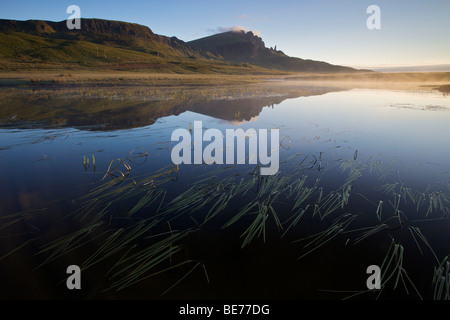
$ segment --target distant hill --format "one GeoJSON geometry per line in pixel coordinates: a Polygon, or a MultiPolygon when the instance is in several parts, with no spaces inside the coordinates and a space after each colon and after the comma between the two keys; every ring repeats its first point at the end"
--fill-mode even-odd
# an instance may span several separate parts
{"type": "Polygon", "coordinates": [[[114,70],[142,70],[156,72],[197,73],[274,73],[282,71],[300,72],[356,72],[356,69],[332,65],[328,63],[289,57],[280,51],[266,48],[261,38],[255,36],[251,33],[223,33],[187,43],[175,37],[168,37],[156,34],[148,27],[133,23],[96,19],[81,19],[81,30],[69,30],[66,25],[66,20],[57,22],[38,20],[17,21],[0,19],[0,70],[59,69],[114,70]]]}
{"type": "MultiPolygon", "coordinates": [[[[189,47],[182,41],[174,37],[170,38],[153,33],[150,28],[136,24],[98,19],[81,19],[81,30],[69,30],[66,26],[66,21],[57,22],[34,20],[23,21],[7,20],[0,20],[0,69],[6,70],[53,69],[122,70],[145,70],[161,72],[175,72],[179,73],[194,72],[222,72],[227,73],[242,72],[241,68],[226,63],[214,56],[189,47]]],[[[257,71],[262,68],[247,68],[248,72],[257,71]]]]}
{"type": "Polygon", "coordinates": [[[230,31],[213,35],[188,42],[190,46],[201,49],[222,57],[227,61],[253,64],[259,66],[266,68],[290,71],[303,72],[339,73],[356,72],[359,70],[348,67],[339,66],[320,61],[308,60],[288,56],[281,51],[273,48],[267,48],[262,39],[251,32],[237,31],[230,31]]]}
{"type": "Polygon", "coordinates": [[[138,24],[116,21],[97,19],[82,19],[82,28],[79,30],[69,30],[66,25],[66,21],[57,22],[37,20],[20,21],[10,20],[0,20],[0,32],[14,32],[25,33],[29,35],[34,35],[50,39],[58,39],[72,41],[86,41],[104,45],[108,45],[126,49],[131,49],[153,54],[170,57],[179,55],[188,57],[199,56],[197,51],[189,47],[181,40],[175,37],[168,37],[154,34],[150,28],[138,24]]]}

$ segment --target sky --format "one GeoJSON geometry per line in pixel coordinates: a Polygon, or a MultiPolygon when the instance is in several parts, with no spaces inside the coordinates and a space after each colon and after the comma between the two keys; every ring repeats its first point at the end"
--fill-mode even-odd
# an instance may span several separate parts
{"type": "Polygon", "coordinates": [[[62,21],[71,16],[65,12],[69,5],[79,5],[82,18],[96,18],[123,21],[141,24],[147,26],[155,33],[167,36],[175,36],[185,42],[237,27],[251,30],[261,36],[267,47],[275,47],[288,55],[305,59],[325,61],[330,63],[354,67],[381,67],[450,64],[450,0],[272,0],[228,0],[224,1],[206,0],[172,0],[150,1],[129,0],[125,1],[79,0],[22,0],[9,1],[1,0],[0,7],[0,19],[26,20],[31,19],[62,21]],[[369,29],[366,23],[373,13],[367,13],[367,8],[371,5],[377,5],[380,9],[380,29],[369,29]]]}

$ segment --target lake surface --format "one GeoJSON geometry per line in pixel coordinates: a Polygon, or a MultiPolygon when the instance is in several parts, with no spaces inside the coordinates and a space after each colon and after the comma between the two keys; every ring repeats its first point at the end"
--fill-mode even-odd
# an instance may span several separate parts
{"type": "Polygon", "coordinates": [[[204,299],[340,299],[351,296],[366,299],[438,299],[448,297],[450,241],[450,98],[439,93],[378,90],[299,87],[285,91],[209,97],[201,100],[194,99],[120,96],[82,95],[53,92],[12,92],[0,103],[0,165],[2,169],[0,187],[0,234],[2,245],[0,253],[1,298],[81,298],[204,299]],[[250,164],[174,165],[171,160],[172,132],[177,128],[192,129],[193,121],[202,121],[204,129],[279,129],[279,172],[272,176],[260,176],[258,167],[250,164]],[[68,265],[81,266],[82,289],[73,291],[66,288],[68,265]],[[370,275],[366,271],[371,264],[381,268],[381,290],[367,290],[366,281],[370,275]]]}

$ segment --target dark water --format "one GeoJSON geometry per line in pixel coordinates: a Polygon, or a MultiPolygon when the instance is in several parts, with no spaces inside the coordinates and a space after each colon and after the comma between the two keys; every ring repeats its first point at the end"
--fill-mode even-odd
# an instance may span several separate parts
{"type": "Polygon", "coordinates": [[[304,88],[297,94],[202,101],[130,101],[95,97],[85,98],[51,95],[30,99],[30,95],[17,95],[2,103],[0,137],[1,192],[0,233],[2,245],[0,253],[1,298],[53,298],[232,299],[340,299],[360,292],[356,298],[373,299],[421,298],[426,299],[443,298],[448,291],[439,292],[440,282],[433,283],[435,268],[444,261],[444,283],[449,246],[450,216],[450,98],[438,94],[395,91],[304,88]],[[277,175],[260,177],[254,165],[173,165],[169,154],[175,143],[169,139],[176,128],[189,129],[195,121],[202,121],[204,129],[280,129],[280,169],[277,175]],[[382,266],[382,290],[366,292],[367,268],[370,264],[382,266]],[[82,266],[82,290],[71,291],[66,288],[66,268],[70,265],[82,266]]]}

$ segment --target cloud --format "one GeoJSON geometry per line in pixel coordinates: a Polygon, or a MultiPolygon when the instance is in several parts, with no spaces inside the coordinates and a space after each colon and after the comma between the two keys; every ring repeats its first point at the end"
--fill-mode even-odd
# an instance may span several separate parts
{"type": "Polygon", "coordinates": [[[219,27],[206,30],[211,34],[220,33],[232,31],[233,32],[238,32],[242,31],[247,32],[251,31],[254,35],[261,37],[261,32],[257,30],[252,30],[248,28],[241,26],[235,25],[237,26],[229,27],[219,27]]]}

